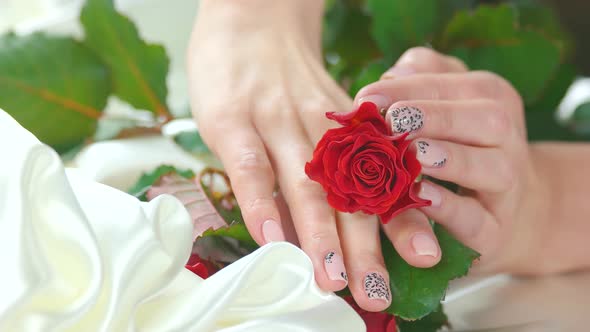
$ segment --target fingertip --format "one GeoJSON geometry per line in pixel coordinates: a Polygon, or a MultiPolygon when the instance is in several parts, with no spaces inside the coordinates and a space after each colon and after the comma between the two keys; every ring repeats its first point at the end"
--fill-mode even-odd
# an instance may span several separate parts
{"type": "Polygon", "coordinates": [[[401,257],[410,265],[420,268],[427,268],[432,267],[440,262],[442,255],[442,251],[431,226],[424,214],[417,210],[411,210],[401,214],[395,218],[391,222],[384,226],[384,230],[387,236],[401,257]]]}
{"type": "Polygon", "coordinates": [[[285,236],[281,226],[279,222],[273,219],[268,219],[262,223],[262,233],[263,239],[265,243],[276,242],[280,242],[285,241],[285,236]]]}
{"type": "Polygon", "coordinates": [[[380,265],[380,267],[368,270],[368,271],[356,276],[358,280],[355,280],[354,284],[350,286],[354,298],[356,302],[362,309],[373,312],[378,312],[387,309],[391,304],[391,296],[389,276],[384,267],[380,265]]]}
{"type": "Polygon", "coordinates": [[[407,260],[410,265],[421,268],[428,268],[434,266],[440,262],[441,258],[441,250],[438,242],[433,232],[425,233],[427,232],[420,232],[412,235],[410,241],[411,252],[407,256],[407,260]]]}

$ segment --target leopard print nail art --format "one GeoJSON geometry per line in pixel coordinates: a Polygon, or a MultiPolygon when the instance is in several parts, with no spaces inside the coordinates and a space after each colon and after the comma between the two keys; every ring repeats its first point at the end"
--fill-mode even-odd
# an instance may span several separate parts
{"type": "Polygon", "coordinates": [[[390,301],[390,295],[389,288],[384,278],[380,274],[376,273],[370,273],[365,277],[364,281],[364,285],[365,291],[369,299],[379,299],[384,300],[388,302],[390,301]]]}
{"type": "Polygon", "coordinates": [[[393,132],[397,134],[401,134],[409,132],[413,132],[418,130],[422,127],[424,123],[424,119],[423,114],[421,110],[415,107],[401,107],[390,110],[388,115],[387,120],[391,127],[393,132]]]}

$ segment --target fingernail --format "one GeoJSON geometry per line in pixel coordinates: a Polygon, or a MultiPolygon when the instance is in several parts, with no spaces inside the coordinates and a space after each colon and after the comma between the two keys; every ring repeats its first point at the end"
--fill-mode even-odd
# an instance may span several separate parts
{"type": "Polygon", "coordinates": [[[392,106],[388,111],[386,115],[386,120],[392,130],[393,134],[401,134],[418,131],[420,129],[421,129],[424,123],[424,118],[423,114],[421,110],[415,107],[401,107],[395,108],[392,106]]]}
{"type": "Polygon", "coordinates": [[[390,295],[389,286],[384,278],[381,274],[373,272],[365,276],[364,283],[364,288],[368,298],[382,300],[386,302],[390,302],[390,295]]]}
{"type": "Polygon", "coordinates": [[[442,199],[441,194],[438,188],[435,187],[431,184],[427,182],[421,182],[421,187],[419,192],[418,195],[422,199],[431,201],[431,206],[437,207],[441,205],[441,201],[442,199]]]}
{"type": "Polygon", "coordinates": [[[325,256],[324,260],[324,264],[327,275],[330,280],[339,280],[343,281],[347,283],[348,280],[343,260],[342,256],[336,253],[331,251],[325,256]]]}
{"type": "Polygon", "coordinates": [[[392,67],[384,73],[381,77],[381,79],[391,79],[396,77],[400,77],[412,75],[416,73],[416,71],[411,68],[407,66],[395,66],[393,67],[392,67]]]}
{"type": "Polygon", "coordinates": [[[381,95],[367,95],[369,96],[361,97],[358,101],[358,105],[360,105],[365,102],[371,102],[375,104],[379,110],[379,111],[383,111],[388,109],[391,105],[392,103],[391,99],[385,96],[381,95]]]}
{"type": "Polygon", "coordinates": [[[413,248],[417,256],[426,256],[437,257],[439,252],[438,246],[432,237],[427,234],[423,233],[418,233],[413,236],[411,242],[413,248]]]}
{"type": "Polygon", "coordinates": [[[273,220],[268,220],[263,223],[262,228],[263,236],[265,240],[267,243],[272,242],[276,242],[285,241],[285,237],[282,231],[282,230],[277,222],[273,220]]]}
{"type": "Polygon", "coordinates": [[[418,161],[425,167],[430,167],[439,168],[445,165],[447,161],[447,154],[439,145],[434,143],[430,141],[421,140],[416,143],[418,151],[417,156],[418,161]]]}

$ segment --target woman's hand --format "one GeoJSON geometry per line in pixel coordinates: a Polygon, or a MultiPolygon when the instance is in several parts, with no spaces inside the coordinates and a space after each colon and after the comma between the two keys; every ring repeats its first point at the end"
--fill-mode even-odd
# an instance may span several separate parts
{"type": "Polygon", "coordinates": [[[419,196],[432,201],[432,206],[406,212],[384,226],[385,231],[402,257],[412,265],[428,267],[434,262],[426,259],[416,253],[430,254],[439,257],[440,251],[428,222],[428,217],[443,225],[461,241],[481,253],[482,257],[477,267],[478,271],[491,272],[507,271],[518,273],[534,273],[541,265],[537,259],[530,259],[531,251],[542,247],[540,230],[545,228],[548,218],[549,191],[527,142],[522,99],[507,81],[492,73],[477,71],[471,72],[458,60],[425,48],[414,48],[405,53],[394,67],[382,76],[381,80],[362,89],[355,98],[356,103],[372,101],[388,111],[386,116],[395,133],[409,132],[425,175],[458,184],[461,188],[458,195],[430,181],[423,181],[419,196]]]}
{"type": "Polygon", "coordinates": [[[204,140],[222,161],[228,174],[248,228],[254,239],[260,244],[289,238],[288,228],[294,226],[300,246],[312,259],[318,284],[325,290],[341,290],[348,283],[357,303],[366,310],[379,311],[389,306],[391,300],[387,272],[384,265],[379,240],[379,224],[376,216],[336,214],[326,201],[326,195],[320,185],[310,180],[304,172],[304,164],[311,159],[315,144],[334,123],[324,117],[328,111],[344,112],[352,110],[352,101],[324,69],[320,45],[323,2],[316,0],[243,0],[239,1],[203,0],[194,29],[189,56],[190,79],[194,113],[204,140]],[[291,217],[279,212],[286,201],[291,217]],[[274,191],[278,183],[282,199],[275,200],[274,191]]]}

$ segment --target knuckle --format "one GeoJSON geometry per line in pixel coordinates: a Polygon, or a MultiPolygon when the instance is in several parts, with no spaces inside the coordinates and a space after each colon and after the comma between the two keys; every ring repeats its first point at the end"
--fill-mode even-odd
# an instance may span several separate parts
{"type": "Polygon", "coordinates": [[[253,148],[248,149],[240,149],[238,155],[236,156],[236,160],[235,164],[237,172],[244,173],[258,172],[267,174],[272,172],[272,167],[264,151],[253,148]]]}
{"type": "Polygon", "coordinates": [[[500,191],[506,191],[510,190],[515,183],[516,179],[516,169],[512,163],[506,158],[501,158],[497,169],[499,178],[498,185],[500,191]]]}
{"type": "Polygon", "coordinates": [[[422,71],[433,72],[444,72],[448,71],[452,64],[447,57],[430,48],[424,47],[415,47],[406,51],[401,57],[399,62],[413,67],[422,71]]]}
{"type": "Polygon", "coordinates": [[[438,127],[438,129],[442,134],[442,132],[449,133],[453,133],[455,129],[455,122],[454,117],[452,112],[438,112],[436,121],[429,120],[431,124],[435,123],[438,127]]]}
{"type": "Polygon", "coordinates": [[[314,241],[315,242],[325,242],[330,240],[334,237],[333,233],[326,230],[314,230],[309,233],[309,239],[314,241]]]}
{"type": "Polygon", "coordinates": [[[298,176],[294,179],[293,184],[293,190],[302,194],[308,195],[312,193],[318,192],[318,184],[312,180],[304,174],[299,176],[298,176]]]}
{"type": "Polygon", "coordinates": [[[460,59],[456,57],[452,56],[446,56],[445,58],[448,64],[452,67],[458,69],[462,71],[467,71],[468,69],[467,65],[460,59]]]}
{"type": "Polygon", "coordinates": [[[474,71],[472,74],[476,84],[472,84],[473,94],[478,97],[486,97],[492,99],[496,99],[502,96],[505,86],[505,80],[496,74],[489,71],[474,71]]]}
{"type": "Polygon", "coordinates": [[[244,212],[248,211],[251,213],[259,211],[263,211],[271,209],[275,206],[275,202],[273,198],[271,197],[255,197],[257,198],[247,200],[244,202],[243,207],[244,212]]]}
{"type": "Polygon", "coordinates": [[[507,112],[502,109],[504,108],[499,108],[495,110],[488,113],[486,121],[492,134],[496,137],[500,138],[504,138],[509,134],[511,126],[511,122],[507,112]]]}
{"type": "Polygon", "coordinates": [[[428,61],[437,60],[437,58],[440,58],[440,54],[432,49],[427,47],[421,46],[413,47],[409,49],[401,56],[401,60],[411,62],[428,61]]]}

